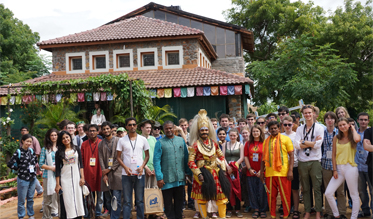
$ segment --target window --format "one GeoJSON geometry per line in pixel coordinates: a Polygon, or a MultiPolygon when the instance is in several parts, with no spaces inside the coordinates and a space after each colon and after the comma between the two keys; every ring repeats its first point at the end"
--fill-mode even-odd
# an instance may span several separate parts
{"type": "Polygon", "coordinates": [[[162,65],[164,69],[169,69],[182,68],[183,64],[183,47],[181,46],[170,46],[168,47],[162,47],[162,65]]]}
{"type": "Polygon", "coordinates": [[[113,58],[114,70],[117,71],[129,70],[133,70],[133,50],[131,49],[124,49],[122,50],[113,50],[113,58]]]}
{"type": "Polygon", "coordinates": [[[144,48],[140,49],[137,49],[138,56],[137,54],[138,60],[138,69],[140,70],[157,69],[158,67],[158,55],[157,48],[144,48]]]}
{"type": "Polygon", "coordinates": [[[65,54],[66,64],[66,73],[85,73],[85,61],[86,63],[85,56],[85,52],[81,52],[77,53],[67,53],[65,54]]]}
{"type": "Polygon", "coordinates": [[[89,52],[90,60],[90,71],[93,72],[98,72],[109,71],[109,52],[107,51],[97,51],[95,52],[89,52]]]}

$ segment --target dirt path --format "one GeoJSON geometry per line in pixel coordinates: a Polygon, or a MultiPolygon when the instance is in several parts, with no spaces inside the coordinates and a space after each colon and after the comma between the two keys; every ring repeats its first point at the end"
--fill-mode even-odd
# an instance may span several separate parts
{"type": "MultiPolygon", "coordinates": [[[[17,214],[17,200],[14,200],[0,207],[0,219],[18,219],[17,214]]],[[[43,201],[42,197],[36,197],[38,198],[34,198],[34,207],[35,215],[34,215],[36,219],[41,219],[42,217],[42,213],[38,213],[41,207],[42,199],[43,201]]],[[[185,210],[184,212],[185,218],[190,219],[188,218],[193,218],[193,216],[195,212],[190,210],[185,210]]],[[[347,218],[350,218],[351,214],[351,209],[347,208],[347,218]]],[[[244,217],[251,218],[252,213],[243,213],[244,217]]],[[[303,204],[300,204],[299,208],[302,213],[304,209],[304,208],[303,204]]],[[[270,218],[270,215],[268,211],[267,214],[268,218],[270,218]]],[[[314,214],[313,216],[312,214],[311,218],[315,218],[314,214]]],[[[278,199],[278,204],[280,204],[279,200],[278,199]]],[[[133,213],[133,216],[135,216],[135,213],[133,213]]],[[[279,215],[277,215],[277,218],[279,218],[279,215]]],[[[235,219],[235,217],[232,217],[232,219],[235,219]]],[[[107,217],[108,219],[111,217],[107,217]]],[[[27,219],[27,217],[24,218],[27,219]]]]}

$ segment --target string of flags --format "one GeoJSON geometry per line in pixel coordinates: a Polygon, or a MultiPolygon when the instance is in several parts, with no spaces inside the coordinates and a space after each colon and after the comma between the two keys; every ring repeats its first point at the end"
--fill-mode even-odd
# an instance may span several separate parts
{"type": "MultiPolygon", "coordinates": [[[[244,91],[243,90],[243,85],[216,86],[183,87],[179,88],[168,88],[154,89],[150,90],[151,92],[151,98],[173,98],[171,97],[178,98],[176,97],[184,98],[198,96],[214,96],[241,95],[244,93],[248,95],[252,98],[250,90],[250,85],[246,84],[248,85],[244,85],[244,91]]],[[[63,96],[62,94],[51,94],[49,95],[35,95],[13,96],[9,99],[9,104],[12,105],[27,104],[36,100],[41,101],[44,103],[49,102],[55,103],[60,102],[63,96]]],[[[70,99],[74,102],[97,101],[112,101],[116,96],[115,94],[111,94],[111,92],[94,92],[92,93],[73,93],[69,94],[70,99]]],[[[2,96],[0,100],[1,105],[7,105],[8,101],[8,96],[2,96]]]]}

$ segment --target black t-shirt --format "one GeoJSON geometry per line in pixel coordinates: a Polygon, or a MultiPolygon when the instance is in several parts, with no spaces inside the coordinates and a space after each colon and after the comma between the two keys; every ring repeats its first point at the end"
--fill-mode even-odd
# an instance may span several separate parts
{"type": "MultiPolygon", "coordinates": [[[[368,173],[370,177],[371,182],[373,182],[373,152],[369,152],[367,159],[366,165],[367,163],[368,167],[368,173]]],[[[370,143],[373,144],[373,130],[372,128],[368,128],[364,133],[364,139],[368,139],[372,142],[370,143]]]]}

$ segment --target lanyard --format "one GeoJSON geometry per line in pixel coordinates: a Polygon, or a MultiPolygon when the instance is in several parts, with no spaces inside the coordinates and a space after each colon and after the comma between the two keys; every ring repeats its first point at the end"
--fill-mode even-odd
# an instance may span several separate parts
{"type": "Polygon", "coordinates": [[[108,145],[106,138],[105,140],[105,144],[110,154],[111,157],[112,151],[112,150],[114,142],[114,137],[112,137],[111,141],[112,139],[112,144],[110,149],[108,145]]]}
{"type": "MultiPolygon", "coordinates": [[[[332,143],[333,139],[335,135],[335,131],[333,129],[333,134],[332,141],[330,142],[328,137],[327,135],[327,142],[329,148],[332,143]]],[[[326,130],[327,134],[328,135],[329,135],[329,134],[326,130]]]]}
{"type": "Polygon", "coordinates": [[[91,140],[89,140],[90,148],[91,148],[92,156],[91,157],[95,156],[94,155],[94,153],[97,147],[98,141],[98,139],[96,139],[96,141],[94,149],[92,149],[91,142],[91,140]]]}
{"type": "Polygon", "coordinates": [[[307,133],[306,134],[306,129],[307,125],[304,126],[304,132],[303,130],[304,140],[308,139],[306,140],[310,140],[308,138],[308,136],[312,129],[311,137],[310,141],[311,139],[311,142],[314,137],[314,129],[315,123],[313,123],[313,124],[307,133]]]}
{"type": "Polygon", "coordinates": [[[133,146],[131,139],[130,140],[129,135],[127,135],[130,143],[133,150],[133,155],[136,147],[137,139],[137,134],[136,137],[135,142],[133,146]]]}

